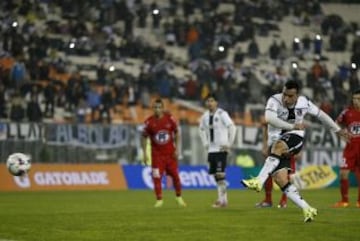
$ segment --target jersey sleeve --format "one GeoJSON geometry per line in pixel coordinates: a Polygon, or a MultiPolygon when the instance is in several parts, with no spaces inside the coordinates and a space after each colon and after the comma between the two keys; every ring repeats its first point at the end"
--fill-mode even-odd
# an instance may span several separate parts
{"type": "Polygon", "coordinates": [[[223,111],[221,115],[222,120],[225,126],[228,127],[231,125],[235,125],[234,124],[228,113],[225,111],[223,111]]]}
{"type": "Polygon", "coordinates": [[[313,103],[311,102],[313,101],[308,100],[308,113],[311,115],[315,116],[319,116],[320,112],[320,108],[318,107],[313,103]]]}
{"type": "Polygon", "coordinates": [[[340,124],[345,124],[345,120],[346,114],[348,109],[343,110],[341,113],[340,113],[336,119],[336,122],[340,124]]]}
{"type": "Polygon", "coordinates": [[[171,123],[173,131],[176,133],[178,132],[178,123],[172,115],[169,115],[169,119],[171,123]]]}
{"type": "Polygon", "coordinates": [[[277,113],[277,111],[279,107],[279,102],[276,98],[275,100],[275,97],[270,97],[267,102],[266,106],[265,107],[265,111],[269,111],[277,113]]]}

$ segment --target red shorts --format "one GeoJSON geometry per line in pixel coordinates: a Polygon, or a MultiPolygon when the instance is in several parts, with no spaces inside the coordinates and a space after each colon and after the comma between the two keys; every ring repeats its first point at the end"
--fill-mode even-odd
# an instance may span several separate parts
{"type": "Polygon", "coordinates": [[[152,174],[154,178],[161,178],[164,174],[166,171],[166,174],[171,176],[178,175],[178,163],[176,158],[171,154],[172,155],[153,156],[152,159],[152,174]]]}
{"type": "Polygon", "coordinates": [[[359,168],[360,166],[360,142],[351,142],[347,144],[343,152],[343,160],[340,166],[341,169],[345,169],[349,170],[354,171],[356,167],[359,168]]]}

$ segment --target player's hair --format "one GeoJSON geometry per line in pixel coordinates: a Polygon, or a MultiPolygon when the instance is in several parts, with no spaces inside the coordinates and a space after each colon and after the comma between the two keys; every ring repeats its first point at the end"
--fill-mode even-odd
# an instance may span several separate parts
{"type": "Polygon", "coordinates": [[[357,89],[353,91],[352,92],[352,96],[358,94],[360,94],[360,88],[358,89],[357,89]]]}
{"type": "Polygon", "coordinates": [[[160,105],[164,106],[164,104],[161,98],[157,98],[156,100],[155,98],[154,105],[157,104],[162,104],[160,105]]]}
{"type": "Polygon", "coordinates": [[[218,100],[216,94],[214,93],[210,93],[205,97],[205,101],[209,99],[209,98],[213,98],[216,102],[218,100]]]}
{"type": "Polygon", "coordinates": [[[298,91],[299,93],[300,87],[297,81],[291,80],[290,80],[286,82],[284,86],[285,86],[286,89],[296,89],[297,93],[298,91]]]}

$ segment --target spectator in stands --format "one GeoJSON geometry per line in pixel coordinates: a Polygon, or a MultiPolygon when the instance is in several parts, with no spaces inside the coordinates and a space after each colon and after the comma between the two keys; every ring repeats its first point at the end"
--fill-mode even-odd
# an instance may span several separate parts
{"type": "Polygon", "coordinates": [[[32,93],[30,102],[28,102],[27,106],[27,110],[26,110],[28,121],[33,122],[41,122],[42,120],[43,114],[41,110],[40,105],[38,101],[38,96],[35,94],[33,94],[32,93]]]}
{"type": "Polygon", "coordinates": [[[10,76],[11,83],[10,83],[12,88],[18,89],[19,88],[24,84],[27,79],[27,71],[24,63],[22,57],[17,57],[15,62],[12,68],[11,69],[10,76]]]}
{"type": "Polygon", "coordinates": [[[270,59],[274,61],[278,59],[280,54],[280,47],[277,42],[276,40],[273,40],[272,44],[270,45],[269,50],[270,59]]]}
{"type": "Polygon", "coordinates": [[[8,118],[7,117],[7,101],[5,89],[4,85],[1,82],[0,84],[0,119],[8,118]]]}
{"type": "Polygon", "coordinates": [[[88,112],[88,106],[85,98],[83,97],[81,97],[76,108],[75,117],[76,117],[75,120],[76,123],[85,123],[86,121],[86,115],[88,112]]]}
{"type": "Polygon", "coordinates": [[[97,90],[95,85],[92,85],[90,90],[86,93],[87,100],[87,104],[91,109],[91,122],[93,123],[97,121],[95,118],[95,115],[98,114],[99,108],[101,103],[101,99],[100,95],[97,90]]]}
{"type": "Polygon", "coordinates": [[[54,115],[55,104],[56,88],[53,81],[49,82],[44,89],[45,107],[44,116],[52,118],[54,115]]]}
{"type": "Polygon", "coordinates": [[[106,123],[110,124],[111,122],[111,110],[114,104],[112,93],[109,86],[107,85],[105,85],[100,99],[101,99],[99,118],[99,122],[103,124],[105,119],[106,121],[106,123]]]}
{"type": "Polygon", "coordinates": [[[10,114],[10,120],[16,122],[20,122],[24,120],[25,116],[25,110],[22,97],[21,96],[19,93],[15,93],[11,101],[10,114]]]}
{"type": "Polygon", "coordinates": [[[248,47],[248,56],[251,58],[256,59],[260,53],[260,51],[257,43],[254,37],[249,44],[248,47]]]}

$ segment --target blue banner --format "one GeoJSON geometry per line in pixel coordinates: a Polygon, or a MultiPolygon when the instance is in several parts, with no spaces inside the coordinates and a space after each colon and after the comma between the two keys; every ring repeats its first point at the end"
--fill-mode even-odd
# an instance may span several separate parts
{"type": "MultiPolygon", "coordinates": [[[[208,167],[204,165],[197,166],[179,166],[179,175],[181,180],[182,188],[185,189],[211,189],[216,188],[216,183],[213,177],[208,174],[208,167]]],[[[151,167],[147,166],[135,165],[123,165],[122,167],[128,185],[128,189],[153,189],[153,185],[151,173],[151,167]]],[[[240,180],[244,178],[243,172],[241,167],[233,166],[229,166],[226,170],[226,179],[228,188],[233,189],[241,189],[244,187],[240,184],[240,180]]],[[[172,188],[172,182],[170,177],[163,177],[163,188],[172,188]]]]}

